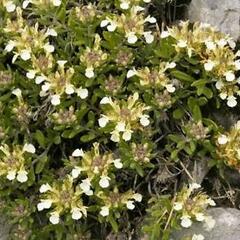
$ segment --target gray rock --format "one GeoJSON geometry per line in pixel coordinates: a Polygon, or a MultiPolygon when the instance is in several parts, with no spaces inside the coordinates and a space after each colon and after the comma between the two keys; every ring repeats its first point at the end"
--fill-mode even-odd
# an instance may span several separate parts
{"type": "Polygon", "coordinates": [[[9,239],[9,235],[8,235],[10,227],[10,226],[6,221],[4,218],[0,217],[0,240],[7,240],[9,239]]]}
{"type": "Polygon", "coordinates": [[[230,34],[236,41],[240,36],[240,0],[192,0],[189,9],[188,14],[189,20],[193,22],[198,21],[205,23],[208,23],[214,26],[219,30],[225,33],[230,34]]]}
{"type": "Polygon", "coordinates": [[[172,237],[172,240],[181,240],[185,238],[193,239],[191,238],[195,234],[201,234],[205,237],[204,240],[240,240],[240,211],[236,209],[230,208],[212,208],[208,210],[208,214],[211,215],[216,222],[214,227],[212,230],[208,231],[207,230],[203,223],[194,223],[191,228],[187,229],[180,230],[175,232],[172,237]]]}

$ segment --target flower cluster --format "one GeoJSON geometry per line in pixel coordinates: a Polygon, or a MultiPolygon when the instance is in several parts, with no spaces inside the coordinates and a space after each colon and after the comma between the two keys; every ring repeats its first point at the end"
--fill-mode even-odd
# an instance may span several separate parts
{"type": "Polygon", "coordinates": [[[132,133],[138,129],[143,131],[143,127],[147,127],[150,124],[149,115],[146,114],[145,111],[149,110],[149,107],[139,101],[139,94],[134,92],[134,95],[129,97],[127,101],[122,100],[122,101],[115,100],[114,102],[110,97],[104,97],[100,102],[100,104],[105,106],[103,110],[104,112],[101,117],[98,121],[101,128],[103,128],[112,123],[114,127],[111,132],[111,140],[114,142],[120,142],[121,138],[125,141],[131,141],[132,133]]]}
{"type": "Polygon", "coordinates": [[[143,12],[144,8],[139,6],[140,5],[132,5],[130,9],[129,4],[130,1],[123,1],[120,5],[121,8],[128,11],[120,15],[107,16],[106,19],[102,20],[101,25],[102,28],[106,27],[109,32],[112,32],[117,31],[125,35],[126,39],[129,44],[134,44],[139,40],[137,39],[143,36],[144,36],[145,40],[148,44],[151,44],[154,40],[154,36],[151,31],[144,31],[144,27],[145,23],[156,23],[156,19],[155,18],[150,16],[144,17],[144,16],[143,12]]]}
{"type": "Polygon", "coordinates": [[[78,178],[80,174],[86,176],[86,179],[82,180],[82,184],[80,186],[86,194],[91,195],[92,191],[90,192],[91,182],[97,182],[101,188],[105,188],[109,187],[111,178],[109,176],[109,171],[113,166],[117,169],[120,169],[124,166],[119,158],[114,159],[113,154],[109,153],[100,154],[99,144],[94,142],[92,151],[85,152],[81,149],[76,149],[72,154],[72,158],[77,158],[81,157],[81,159],[74,168],[71,173],[73,178],[78,178]]]}
{"type": "Polygon", "coordinates": [[[81,55],[80,58],[81,63],[85,66],[86,66],[85,75],[88,78],[92,78],[95,76],[94,69],[101,66],[107,59],[108,55],[102,51],[100,46],[101,40],[100,36],[97,34],[96,33],[93,48],[91,48],[87,47],[81,55]]]}
{"type": "Polygon", "coordinates": [[[41,52],[47,55],[54,52],[54,46],[49,43],[48,37],[57,35],[56,31],[52,29],[44,29],[39,32],[39,24],[37,23],[33,26],[29,26],[26,21],[22,17],[22,12],[21,8],[17,7],[17,19],[12,21],[13,20],[8,19],[6,27],[4,28],[4,32],[13,34],[13,36],[4,49],[8,52],[13,52],[14,54],[12,61],[14,63],[17,59],[19,57],[24,61],[31,59],[32,55],[36,54],[37,52],[41,52]]]}
{"type": "Polygon", "coordinates": [[[158,88],[162,89],[164,88],[170,93],[171,93],[175,92],[175,88],[172,82],[168,77],[165,72],[169,69],[172,69],[176,67],[176,63],[172,62],[171,63],[161,62],[158,69],[152,69],[150,70],[147,66],[143,69],[135,70],[137,69],[129,70],[127,74],[127,78],[134,77],[132,76],[137,76],[140,80],[140,85],[144,87],[158,88]]]}
{"type": "Polygon", "coordinates": [[[12,146],[12,151],[10,148],[7,144],[1,145],[0,148],[1,157],[0,168],[1,168],[0,172],[0,176],[5,176],[8,180],[12,181],[16,179],[18,182],[23,183],[27,181],[28,179],[28,172],[31,161],[31,154],[29,157],[28,153],[33,154],[35,153],[35,147],[31,144],[26,143],[23,147],[18,145],[14,146],[12,146]]]}
{"type": "Polygon", "coordinates": [[[181,222],[181,226],[185,228],[189,228],[192,224],[192,220],[196,220],[200,222],[205,222],[211,230],[212,227],[213,228],[215,223],[211,216],[207,216],[205,213],[206,208],[209,206],[215,206],[215,202],[205,194],[201,192],[197,192],[195,191],[201,187],[199,184],[193,183],[188,186],[187,188],[186,186],[178,193],[177,194],[174,204],[174,210],[178,212],[181,216],[180,215],[181,222]]]}
{"type": "Polygon", "coordinates": [[[113,212],[117,210],[115,209],[121,209],[124,207],[125,207],[130,210],[133,210],[135,207],[134,202],[141,202],[142,200],[142,195],[138,193],[134,193],[133,191],[129,191],[124,193],[119,193],[118,189],[116,187],[113,191],[106,194],[106,193],[102,191],[98,192],[98,197],[102,199],[101,200],[103,205],[101,208],[100,213],[101,216],[106,217],[109,215],[111,215],[111,211],[113,212]]]}
{"type": "Polygon", "coordinates": [[[41,199],[37,206],[39,212],[46,209],[54,208],[50,213],[49,221],[53,224],[58,224],[60,221],[60,215],[65,213],[68,210],[71,214],[73,220],[79,220],[83,216],[87,216],[87,207],[82,203],[81,196],[83,192],[79,186],[74,187],[73,178],[69,176],[61,182],[54,182],[51,187],[48,183],[41,185],[39,192],[43,194],[41,199]]]}
{"type": "Polygon", "coordinates": [[[181,22],[179,27],[176,26],[167,30],[169,31],[164,31],[160,34],[162,38],[166,38],[170,36],[176,40],[175,47],[176,51],[180,54],[184,54],[186,52],[189,58],[193,57],[198,56],[203,65],[205,70],[216,84],[216,88],[219,90],[221,99],[226,99],[228,107],[234,107],[237,105],[236,96],[234,95],[239,95],[239,86],[240,80],[236,76],[236,71],[240,70],[240,66],[239,51],[235,55],[232,49],[236,48],[236,44],[232,38],[219,32],[214,28],[207,24],[200,23],[196,23],[190,28],[190,22],[181,22]]]}
{"type": "Polygon", "coordinates": [[[223,160],[228,166],[235,168],[239,170],[240,168],[240,153],[239,149],[240,145],[239,146],[240,134],[240,121],[238,121],[229,131],[219,135],[216,142],[217,148],[217,152],[218,158],[223,160]]]}

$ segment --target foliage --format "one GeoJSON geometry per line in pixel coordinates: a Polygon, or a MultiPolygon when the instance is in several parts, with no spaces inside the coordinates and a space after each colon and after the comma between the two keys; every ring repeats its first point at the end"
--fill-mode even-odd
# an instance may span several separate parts
{"type": "MultiPolygon", "coordinates": [[[[239,80],[237,72],[240,68],[239,52],[235,49],[235,43],[230,37],[222,34],[207,24],[182,22],[177,26],[165,29],[159,29],[158,19],[152,16],[151,8],[158,6],[159,2],[148,0],[116,0],[82,1],[60,0],[22,1],[0,0],[0,142],[0,191],[2,211],[12,225],[10,235],[12,239],[106,239],[110,234],[129,230],[135,238],[140,238],[139,223],[144,215],[148,200],[152,197],[153,183],[167,168],[178,169],[186,160],[211,159],[207,164],[224,169],[224,163],[236,167],[228,150],[231,142],[226,131],[214,117],[214,111],[230,111],[237,106],[237,97],[239,93],[239,80]]],[[[152,198],[154,203],[148,211],[144,229],[150,239],[168,238],[173,228],[182,225],[183,218],[196,220],[198,212],[203,217],[210,198],[204,193],[192,194],[195,179],[191,178],[184,181],[192,184],[189,188],[184,187],[177,193],[168,184],[165,194],[161,190],[153,192],[161,196],[152,198]],[[198,204],[204,202],[199,208],[186,212],[183,207],[177,210],[174,204],[187,201],[189,197],[198,204]]],[[[235,140],[234,129],[228,135],[235,140]]],[[[177,179],[182,172],[173,171],[177,179]]],[[[239,158],[237,148],[235,154],[239,158]]]]}

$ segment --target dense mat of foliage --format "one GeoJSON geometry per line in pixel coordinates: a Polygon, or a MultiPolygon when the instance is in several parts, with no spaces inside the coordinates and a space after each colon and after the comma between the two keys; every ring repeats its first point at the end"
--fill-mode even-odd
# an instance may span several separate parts
{"type": "MultiPolygon", "coordinates": [[[[206,161],[209,166],[222,170],[225,165],[239,169],[240,164],[239,145],[239,122],[227,132],[213,115],[218,112],[228,113],[236,106],[239,93],[239,80],[236,73],[240,68],[239,52],[235,50],[236,44],[230,37],[218,32],[208,24],[182,22],[178,25],[164,30],[158,26],[158,16],[154,17],[159,1],[143,0],[102,0],[96,1],[44,0],[15,1],[0,0],[0,149],[0,183],[1,211],[11,224],[10,239],[121,239],[169,239],[172,230],[181,227],[190,227],[193,221],[205,221],[211,229],[215,221],[205,214],[207,206],[214,206],[215,202],[205,193],[201,191],[198,180],[190,172],[195,161],[206,161]]],[[[200,240],[204,236],[194,235],[191,239],[200,240]]]]}

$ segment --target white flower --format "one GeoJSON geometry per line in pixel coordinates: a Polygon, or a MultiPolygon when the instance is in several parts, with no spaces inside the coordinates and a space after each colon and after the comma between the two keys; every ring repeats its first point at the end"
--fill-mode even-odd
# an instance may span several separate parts
{"type": "Polygon", "coordinates": [[[149,32],[144,32],[144,36],[146,43],[151,44],[154,40],[154,36],[151,31],[147,31],[149,32]]]}
{"type": "Polygon", "coordinates": [[[240,70],[240,59],[239,59],[234,62],[234,63],[236,70],[240,70]]]}
{"type": "Polygon", "coordinates": [[[125,126],[126,126],[125,122],[121,122],[117,123],[117,124],[115,128],[116,130],[120,132],[124,132],[125,130],[125,126]]]}
{"type": "Polygon", "coordinates": [[[189,228],[192,224],[192,222],[190,218],[190,216],[182,216],[181,219],[181,226],[185,228],[189,228]]]}
{"type": "Polygon", "coordinates": [[[166,88],[169,93],[171,93],[175,92],[176,88],[172,85],[174,84],[168,84],[167,83],[166,88]]]}
{"type": "Polygon", "coordinates": [[[24,9],[27,8],[27,7],[31,1],[29,0],[25,0],[22,5],[23,10],[24,9]]]}
{"type": "Polygon", "coordinates": [[[19,172],[18,170],[17,177],[17,181],[21,183],[23,183],[27,181],[28,179],[27,172],[24,170],[20,170],[19,172]]]}
{"type": "Polygon", "coordinates": [[[52,105],[54,105],[55,106],[60,104],[60,95],[56,94],[51,96],[51,101],[52,105]]]}
{"type": "Polygon", "coordinates": [[[150,123],[149,116],[145,114],[141,116],[140,121],[141,125],[145,127],[149,125],[150,123]]]}
{"type": "Polygon", "coordinates": [[[88,96],[88,89],[84,88],[80,88],[82,87],[78,88],[76,91],[77,95],[78,96],[82,99],[86,99],[88,96]]]}
{"type": "Polygon", "coordinates": [[[167,31],[162,31],[160,37],[161,38],[163,39],[169,37],[170,35],[171,34],[167,31]]]}
{"type": "Polygon", "coordinates": [[[173,206],[174,210],[178,211],[182,210],[183,206],[182,202],[175,202],[174,204],[174,208],[173,206]]]}
{"type": "Polygon", "coordinates": [[[127,78],[130,78],[136,75],[137,73],[136,69],[131,69],[133,70],[128,70],[127,74],[127,78]]]}
{"type": "Polygon", "coordinates": [[[47,183],[48,184],[42,184],[39,190],[41,192],[39,193],[44,193],[50,190],[51,190],[51,186],[47,183]]]}
{"type": "Polygon", "coordinates": [[[12,89],[12,94],[18,97],[19,99],[22,95],[22,91],[18,88],[13,90],[12,89]]]}
{"type": "Polygon", "coordinates": [[[77,220],[78,220],[82,217],[82,213],[79,208],[73,208],[72,211],[72,219],[77,220]]]}
{"type": "Polygon", "coordinates": [[[192,183],[190,184],[189,185],[189,190],[191,191],[201,188],[201,185],[197,183],[192,183]]]}
{"type": "Polygon", "coordinates": [[[223,134],[219,136],[217,140],[220,145],[225,145],[228,141],[229,140],[227,136],[223,134]]]}
{"type": "Polygon", "coordinates": [[[236,45],[236,42],[232,39],[231,38],[227,40],[228,44],[229,44],[230,48],[235,49],[236,45]]]}
{"type": "Polygon", "coordinates": [[[51,207],[52,203],[52,201],[48,199],[44,200],[40,200],[42,201],[37,205],[38,211],[41,211],[45,209],[49,209],[51,207]]]}
{"type": "Polygon", "coordinates": [[[222,48],[226,45],[227,45],[227,41],[224,39],[219,39],[221,40],[217,41],[218,46],[222,48]]]}
{"type": "Polygon", "coordinates": [[[128,200],[130,201],[127,201],[126,206],[129,210],[133,210],[135,207],[134,202],[132,200],[128,200]]]}
{"type": "Polygon", "coordinates": [[[85,193],[90,191],[91,183],[89,179],[88,178],[81,181],[83,182],[80,184],[80,187],[83,191],[85,193]]]}
{"type": "Polygon", "coordinates": [[[181,48],[186,48],[187,46],[187,41],[181,40],[179,40],[177,44],[178,47],[181,48]]]}
{"type": "Polygon", "coordinates": [[[30,70],[26,73],[26,77],[29,79],[34,79],[35,77],[36,71],[34,70],[30,70]]]}
{"type": "Polygon", "coordinates": [[[65,60],[58,60],[57,63],[58,64],[60,68],[64,68],[64,65],[68,62],[65,60]]]}
{"type": "Polygon", "coordinates": [[[132,131],[131,130],[127,130],[123,133],[122,137],[125,141],[129,141],[131,139],[132,131]]]}
{"type": "Polygon", "coordinates": [[[145,22],[147,22],[152,23],[152,24],[157,22],[155,17],[147,16],[149,17],[145,18],[145,22]]]}
{"type": "Polygon", "coordinates": [[[219,95],[222,100],[225,100],[227,97],[227,93],[223,92],[221,93],[219,94],[221,95],[219,95]]]}
{"type": "MultiPolygon", "coordinates": [[[[54,29],[50,28],[48,28],[46,32],[47,37],[48,36],[52,36],[56,37],[58,35],[56,31],[54,29]]],[[[60,61],[57,61],[58,65],[60,61]]],[[[68,61],[64,61],[65,63],[68,61]]]]}
{"type": "Polygon", "coordinates": [[[60,219],[60,218],[58,213],[51,213],[51,215],[49,219],[50,222],[55,225],[59,223],[60,219]]]}
{"type": "Polygon", "coordinates": [[[122,164],[121,159],[115,159],[113,162],[115,167],[118,169],[121,169],[123,166],[123,162],[122,164]]]}
{"type": "Polygon", "coordinates": [[[132,44],[136,43],[138,39],[134,32],[131,32],[126,35],[128,43],[132,44]]]}
{"type": "Polygon", "coordinates": [[[109,187],[110,183],[109,182],[110,178],[107,176],[101,176],[100,179],[99,184],[102,188],[106,188],[109,187]]]}
{"type": "Polygon", "coordinates": [[[114,32],[116,30],[117,26],[117,24],[115,22],[111,21],[110,20],[108,27],[107,25],[107,30],[110,32],[114,32]]]}
{"type": "Polygon", "coordinates": [[[74,86],[71,84],[67,84],[65,89],[65,93],[69,95],[73,94],[75,91],[74,86]]]}
{"type": "Polygon", "coordinates": [[[83,157],[84,155],[84,153],[82,149],[75,149],[72,154],[73,157],[83,157]]]}
{"type": "Polygon", "coordinates": [[[11,40],[10,40],[6,46],[5,49],[7,52],[11,52],[16,45],[16,42],[11,40]]]}
{"type": "Polygon", "coordinates": [[[228,96],[227,101],[227,105],[230,107],[235,107],[237,104],[236,97],[232,96],[228,96]]]}
{"type": "Polygon", "coordinates": [[[207,71],[212,71],[212,69],[213,69],[215,65],[213,61],[209,60],[207,60],[209,61],[204,64],[204,69],[207,71]]]}
{"type": "MultiPolygon", "coordinates": [[[[46,80],[46,77],[44,76],[37,76],[35,79],[35,83],[38,84],[40,84],[46,80]]],[[[49,86],[50,86],[50,85],[49,84],[49,86]]]]}
{"type": "Polygon", "coordinates": [[[41,90],[47,92],[50,88],[51,84],[50,86],[50,83],[46,82],[42,85],[41,89],[43,89],[41,90]]]}
{"type": "Polygon", "coordinates": [[[138,202],[141,202],[142,200],[142,195],[138,193],[135,193],[133,196],[134,200],[138,202]]]}
{"type": "Polygon", "coordinates": [[[100,104],[110,104],[111,102],[111,98],[109,97],[105,97],[101,99],[100,104]]]}
{"type": "Polygon", "coordinates": [[[48,43],[47,43],[43,46],[44,50],[48,53],[50,53],[54,52],[55,49],[54,46],[48,43]]]}
{"type": "Polygon", "coordinates": [[[223,85],[224,86],[223,82],[219,80],[220,81],[217,81],[215,85],[218,90],[222,89],[223,85]]]}
{"type": "Polygon", "coordinates": [[[207,203],[211,206],[216,206],[216,205],[215,201],[210,198],[208,200],[207,198],[207,203]]]}
{"type": "Polygon", "coordinates": [[[125,10],[129,9],[129,3],[125,1],[120,4],[120,8],[125,10]]]}
{"type": "Polygon", "coordinates": [[[197,213],[196,215],[195,213],[196,220],[201,222],[205,220],[205,217],[203,213],[197,213]]]}
{"type": "Polygon", "coordinates": [[[104,116],[99,119],[98,120],[99,125],[102,129],[104,127],[108,124],[109,120],[108,117],[104,116]]]}
{"type": "Polygon", "coordinates": [[[23,151],[26,152],[34,154],[36,151],[36,150],[33,144],[28,144],[26,143],[23,148],[23,151]]]}
{"type": "Polygon", "coordinates": [[[13,1],[8,1],[5,3],[5,7],[7,11],[8,12],[14,12],[16,8],[16,6],[13,1]]]}
{"type": "Polygon", "coordinates": [[[10,171],[9,171],[6,177],[7,177],[7,179],[11,181],[15,179],[16,177],[16,171],[14,170],[10,171]]]}
{"type": "Polygon", "coordinates": [[[81,173],[81,168],[76,166],[72,169],[71,174],[74,179],[79,177],[79,176],[81,173]]]}
{"type": "Polygon", "coordinates": [[[224,74],[226,79],[226,81],[230,82],[235,80],[235,74],[233,72],[229,71],[224,74]]]}
{"type": "Polygon", "coordinates": [[[85,71],[85,76],[88,78],[93,78],[95,74],[94,75],[93,67],[88,67],[85,71]]]}
{"type": "Polygon", "coordinates": [[[107,26],[109,24],[109,20],[105,19],[106,20],[102,20],[100,24],[100,28],[101,26],[102,28],[107,26]]]}
{"type": "Polygon", "coordinates": [[[208,50],[215,50],[216,48],[216,44],[214,42],[210,41],[206,41],[205,44],[208,50]]]}
{"type": "Polygon", "coordinates": [[[169,61],[166,65],[166,69],[172,69],[176,67],[176,63],[174,62],[170,62],[169,64],[169,61]]]}
{"type": "Polygon", "coordinates": [[[152,0],[143,0],[143,2],[148,3],[152,2],[150,1],[152,0]]]}
{"type": "Polygon", "coordinates": [[[110,137],[111,141],[115,142],[119,142],[120,140],[120,136],[118,131],[115,130],[111,132],[111,139],[110,137]]]}
{"type": "Polygon", "coordinates": [[[53,5],[56,6],[60,6],[61,4],[61,0],[53,0],[53,5]]]}
{"type": "Polygon", "coordinates": [[[109,215],[109,208],[106,206],[102,206],[104,207],[101,207],[100,216],[101,214],[104,218],[105,217],[109,215]]]}
{"type": "Polygon", "coordinates": [[[206,238],[201,234],[197,234],[199,235],[195,234],[194,234],[192,238],[192,240],[203,240],[206,238]]]}
{"type": "Polygon", "coordinates": [[[211,231],[214,227],[216,223],[215,218],[214,220],[212,216],[206,216],[205,218],[205,222],[204,227],[207,231],[211,231]]]}
{"type": "Polygon", "coordinates": [[[20,53],[20,56],[22,60],[26,61],[30,59],[31,57],[31,51],[26,49],[24,51],[23,49],[20,53]]]}

